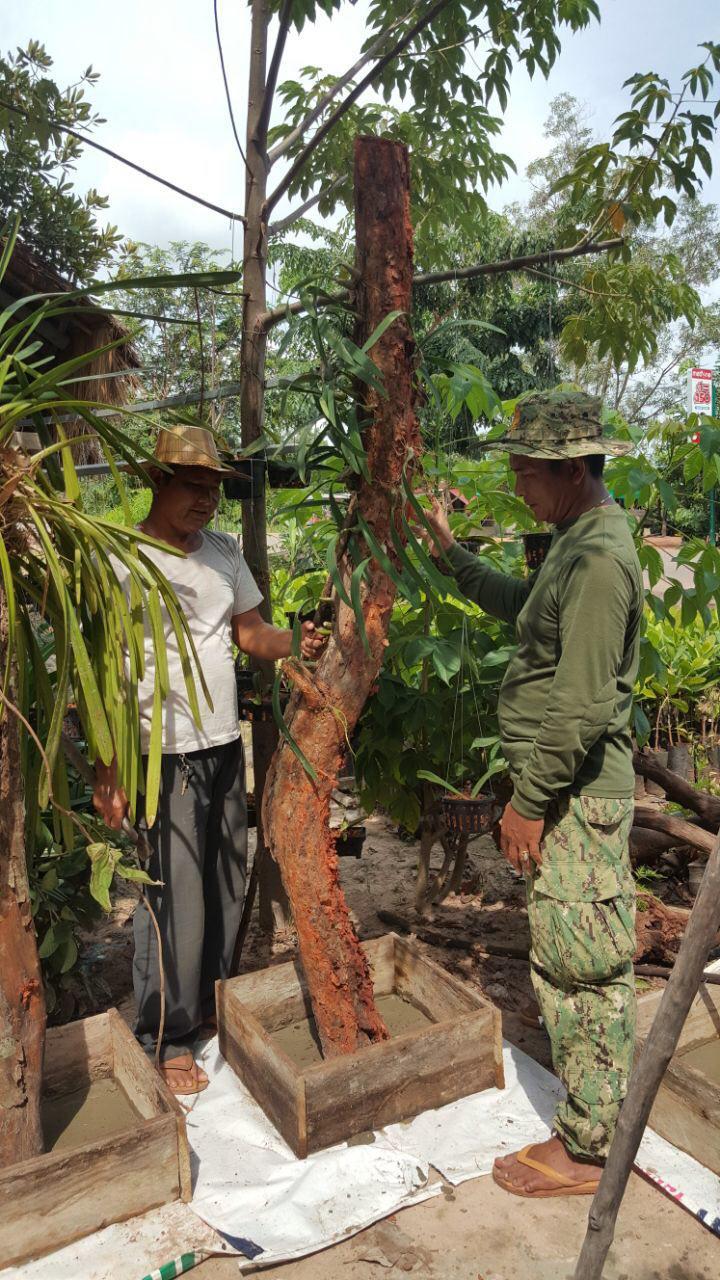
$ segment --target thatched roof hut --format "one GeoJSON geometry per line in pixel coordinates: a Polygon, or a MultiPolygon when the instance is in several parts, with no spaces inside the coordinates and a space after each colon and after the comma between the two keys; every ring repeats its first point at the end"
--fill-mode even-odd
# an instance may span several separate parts
{"type": "MultiPolygon", "coordinates": [[[[110,405],[127,403],[137,385],[138,356],[132,344],[129,330],[115,317],[84,299],[78,297],[76,305],[66,314],[42,323],[36,333],[45,348],[39,354],[60,363],[94,350],[118,339],[122,339],[119,345],[103,353],[82,369],[83,380],[92,376],[92,381],[82,380],[69,389],[73,396],[110,405]]],[[[22,242],[17,241],[5,274],[0,283],[0,306],[32,294],[69,292],[75,287],[22,242]]],[[[80,419],[76,434],[84,436],[76,451],[78,461],[89,462],[99,461],[100,455],[92,435],[87,434],[86,424],[80,419]]]]}

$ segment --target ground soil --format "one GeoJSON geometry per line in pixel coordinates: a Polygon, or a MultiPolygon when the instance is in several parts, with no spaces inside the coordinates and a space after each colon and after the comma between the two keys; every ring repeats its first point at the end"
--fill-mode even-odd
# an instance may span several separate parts
{"type": "MultiPolygon", "coordinates": [[[[318,1255],[261,1272],[269,1280],[363,1280],[406,1272],[421,1280],[563,1280],[570,1275],[584,1235],[589,1201],[585,1198],[533,1202],[508,1195],[495,1186],[490,1177],[481,1177],[454,1189],[444,1186],[438,1198],[413,1207],[318,1255]]],[[[621,1211],[616,1239],[605,1274],[607,1280],[714,1280],[720,1273],[720,1243],[706,1228],[638,1176],[632,1176],[621,1211]]],[[[462,895],[445,900],[425,923],[449,938],[525,950],[529,942],[523,883],[513,876],[490,837],[471,843],[462,895]]],[[[367,819],[367,837],[361,859],[341,858],[340,876],[357,929],[363,939],[389,932],[377,914],[381,909],[414,921],[413,896],[418,843],[401,839],[386,818],[367,819]]],[[[504,1035],[544,1065],[551,1066],[547,1036],[533,1020],[534,1002],[527,959],[502,956],[482,957],[473,952],[418,942],[425,953],[485,993],[502,1010],[504,1035]]],[[[117,898],[112,916],[93,933],[87,967],[88,1013],[116,1004],[129,1022],[132,1017],[131,973],[133,896],[117,898]]],[[[267,950],[254,922],[248,935],[242,970],[257,968],[268,962],[267,950]]],[[[239,1274],[234,1259],[204,1262],[196,1271],[199,1280],[230,1280],[239,1274]]],[[[680,887],[667,885],[667,899],[689,903],[680,887]]],[[[274,963],[287,957],[284,952],[271,958],[274,963]]]]}

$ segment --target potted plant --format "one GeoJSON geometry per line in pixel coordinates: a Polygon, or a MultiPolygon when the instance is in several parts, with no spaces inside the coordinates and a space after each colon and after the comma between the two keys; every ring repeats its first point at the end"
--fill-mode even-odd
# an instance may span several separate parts
{"type": "Polygon", "coordinates": [[[226,498],[233,500],[250,499],[263,494],[265,486],[265,463],[263,458],[239,458],[228,461],[236,475],[226,477],[223,481],[223,487],[226,498]]]}
{"type": "Polygon", "coordinates": [[[366,827],[362,825],[352,825],[338,832],[336,842],[336,853],[340,856],[360,858],[366,835],[366,827]]]}

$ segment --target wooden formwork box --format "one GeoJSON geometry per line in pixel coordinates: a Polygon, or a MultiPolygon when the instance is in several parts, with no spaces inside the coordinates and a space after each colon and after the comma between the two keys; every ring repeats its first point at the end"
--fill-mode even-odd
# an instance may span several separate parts
{"type": "MultiPolygon", "coordinates": [[[[688,1015],[676,1051],[667,1069],[649,1119],[650,1127],[678,1148],[694,1157],[699,1162],[720,1176],[720,1087],[695,1067],[683,1061],[683,1053],[717,1038],[720,1052],[720,986],[702,984],[688,1015]]],[[[643,994],[638,1001],[638,1024],[635,1056],[637,1060],[658,1010],[664,991],[658,990],[643,994]]]]}
{"type": "Polygon", "coordinates": [[[399,1121],[484,1089],[504,1085],[500,1012],[482,995],[423,956],[412,943],[393,934],[362,944],[370,964],[376,997],[396,993],[412,1002],[432,1023],[351,1054],[300,1069],[272,1039],[271,1032],[310,1015],[310,1001],[299,965],[292,962],[220,982],[216,986],[220,1051],[293,1150],[300,1158],[359,1133],[399,1121]]]}
{"type": "Polygon", "coordinates": [[[54,1250],[102,1228],[177,1199],[190,1200],[191,1191],[190,1165],[184,1112],[115,1009],[47,1032],[42,1092],[49,1098],[71,1093],[98,1079],[113,1077],[140,1114],[132,1128],[77,1147],[34,1157],[0,1171],[0,1260],[3,1267],[54,1250]]]}

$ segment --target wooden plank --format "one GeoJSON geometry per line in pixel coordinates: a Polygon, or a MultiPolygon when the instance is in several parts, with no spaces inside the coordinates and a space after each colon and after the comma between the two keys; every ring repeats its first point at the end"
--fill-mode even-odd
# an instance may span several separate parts
{"type": "Polygon", "coordinates": [[[38,1157],[15,1165],[0,1173],[0,1257],[4,1266],[42,1255],[109,1225],[176,1199],[181,1191],[178,1178],[176,1117],[170,1114],[140,1123],[138,1128],[70,1151],[38,1157]]]}
{"type": "MultiPolygon", "coordinates": [[[[720,1175],[720,1087],[683,1059],[684,1052],[713,1038],[720,1040],[720,993],[716,987],[703,985],[688,1015],[679,1044],[679,1048],[668,1066],[650,1116],[649,1125],[660,1135],[716,1173],[720,1175]]],[[[663,994],[663,990],[646,993],[638,1000],[638,1033],[635,1056],[637,1062],[643,1047],[645,1038],[657,1013],[663,994]]]]}
{"type": "MultiPolygon", "coordinates": [[[[680,1050],[688,1049],[696,1044],[701,1044],[716,1035],[720,1038],[720,988],[706,984],[702,984],[686,1020],[678,1046],[680,1050]]],[[[639,1040],[645,1040],[660,1005],[665,988],[643,994],[638,999],[637,1036],[639,1040]]]]}
{"type": "Polygon", "coordinates": [[[43,1093],[49,1097],[58,1096],[72,1091],[93,1080],[112,1076],[113,1053],[109,1019],[107,1012],[83,1020],[47,1030],[43,1077],[43,1093]]]}
{"type": "MultiPolygon", "coordinates": [[[[268,1031],[274,1031],[294,1021],[312,1018],[311,1003],[302,971],[296,961],[227,980],[232,990],[268,1031]]],[[[374,988],[378,995],[388,994],[394,990],[395,970],[393,935],[387,935],[362,944],[370,965],[374,988]]]]}
{"type": "Polygon", "coordinates": [[[216,983],[216,1003],[220,1000],[219,991],[222,986],[226,996],[229,991],[247,1008],[262,1025],[272,1030],[298,1018],[311,1016],[311,1005],[298,962],[290,962],[216,983]]]}
{"type": "Polygon", "coordinates": [[[389,1124],[493,1086],[496,1080],[494,1045],[494,1010],[482,1009],[458,1019],[435,1024],[368,1048],[351,1056],[328,1061],[303,1072],[307,1113],[307,1144],[309,1153],[360,1132],[389,1124]]]}
{"type": "Polygon", "coordinates": [[[395,949],[396,935],[392,933],[376,939],[368,940],[362,944],[362,949],[366,954],[370,967],[374,990],[377,996],[389,995],[395,991],[395,949]]]}
{"type": "Polygon", "coordinates": [[[186,1203],[192,1197],[192,1181],[185,1112],[178,1099],[172,1092],[139,1045],[116,1009],[110,1009],[108,1013],[113,1050],[113,1075],[139,1113],[146,1119],[165,1114],[174,1115],[176,1120],[178,1177],[181,1197],[186,1203]]]}
{"type": "MultiPolygon", "coordinates": [[[[219,1041],[221,1053],[288,1143],[296,1153],[304,1155],[304,1092],[300,1084],[300,1073],[295,1065],[279,1047],[275,1045],[254,1012],[240,1001],[236,978],[216,983],[219,1041]]],[[[263,972],[270,976],[275,972],[270,969],[263,972]]]]}
{"type": "Polygon", "coordinates": [[[113,1075],[144,1120],[165,1113],[181,1114],[181,1109],[176,1097],[171,1092],[116,1010],[112,1008],[108,1013],[113,1055],[113,1075]]]}
{"type": "Polygon", "coordinates": [[[407,998],[435,1022],[445,1020],[455,1015],[461,1017],[478,1009],[492,1009],[490,1003],[480,994],[453,977],[433,961],[428,959],[406,940],[396,936],[395,941],[395,990],[407,998]]]}

